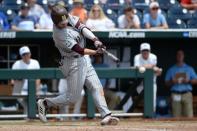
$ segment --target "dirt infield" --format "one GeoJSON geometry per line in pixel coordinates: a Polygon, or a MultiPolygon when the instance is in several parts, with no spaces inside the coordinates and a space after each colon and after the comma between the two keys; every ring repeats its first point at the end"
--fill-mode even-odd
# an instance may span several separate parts
{"type": "Polygon", "coordinates": [[[175,120],[157,120],[137,119],[121,119],[121,122],[116,126],[101,126],[99,125],[99,121],[98,119],[96,120],[87,120],[71,122],[72,121],[66,122],[55,122],[51,121],[47,123],[42,123],[37,120],[33,121],[34,122],[20,121],[0,121],[0,131],[181,131],[197,131],[197,120],[184,120],[179,121],[175,120]]]}

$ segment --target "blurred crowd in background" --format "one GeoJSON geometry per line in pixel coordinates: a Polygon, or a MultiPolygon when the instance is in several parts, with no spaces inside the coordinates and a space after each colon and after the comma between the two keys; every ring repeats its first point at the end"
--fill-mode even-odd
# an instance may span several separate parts
{"type": "Polygon", "coordinates": [[[197,1],[193,0],[2,0],[0,8],[0,29],[3,31],[12,30],[16,31],[31,30],[50,30],[54,27],[50,16],[50,7],[57,3],[57,2],[62,5],[73,15],[80,17],[81,22],[85,24],[92,30],[103,31],[107,30],[120,29],[144,29],[157,28],[161,29],[174,28],[197,28],[197,1]]]}

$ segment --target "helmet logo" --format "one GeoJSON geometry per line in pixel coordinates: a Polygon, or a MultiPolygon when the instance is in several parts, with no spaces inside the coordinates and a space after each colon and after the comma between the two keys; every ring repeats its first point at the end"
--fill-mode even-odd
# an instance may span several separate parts
{"type": "Polygon", "coordinates": [[[63,14],[62,19],[63,21],[67,20],[66,16],[64,15],[63,14]]]}

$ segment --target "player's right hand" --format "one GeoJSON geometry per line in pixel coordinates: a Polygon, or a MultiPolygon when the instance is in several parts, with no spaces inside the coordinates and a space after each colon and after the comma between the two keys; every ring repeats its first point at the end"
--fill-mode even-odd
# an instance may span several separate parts
{"type": "Polygon", "coordinates": [[[104,53],[104,52],[103,48],[99,48],[101,47],[97,48],[96,53],[96,55],[99,55],[104,53]]]}

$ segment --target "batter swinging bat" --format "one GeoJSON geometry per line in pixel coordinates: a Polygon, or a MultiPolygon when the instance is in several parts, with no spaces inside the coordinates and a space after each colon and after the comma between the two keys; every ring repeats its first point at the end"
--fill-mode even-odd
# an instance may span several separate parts
{"type": "Polygon", "coordinates": [[[102,48],[103,52],[110,58],[115,62],[118,63],[120,60],[113,54],[107,51],[106,49],[102,48]]]}

